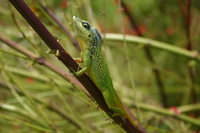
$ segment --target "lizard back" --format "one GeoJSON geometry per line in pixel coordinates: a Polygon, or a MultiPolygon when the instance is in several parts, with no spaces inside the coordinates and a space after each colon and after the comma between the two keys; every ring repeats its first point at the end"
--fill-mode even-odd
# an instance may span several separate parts
{"type": "Polygon", "coordinates": [[[94,51],[96,52],[92,52],[91,59],[92,63],[90,68],[87,73],[88,73],[89,77],[91,77],[91,78],[96,85],[96,86],[100,86],[99,90],[100,89],[102,92],[104,89],[108,89],[113,88],[113,86],[111,78],[105,61],[103,55],[101,51],[101,47],[99,47],[99,48],[94,51]]]}

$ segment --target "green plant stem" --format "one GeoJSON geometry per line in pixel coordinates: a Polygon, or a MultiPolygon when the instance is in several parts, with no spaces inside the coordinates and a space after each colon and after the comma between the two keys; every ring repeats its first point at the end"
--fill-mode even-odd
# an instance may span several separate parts
{"type": "Polygon", "coordinates": [[[37,126],[27,122],[21,121],[9,116],[2,114],[0,114],[0,118],[3,118],[9,120],[13,122],[16,122],[31,128],[35,129],[39,131],[48,132],[46,133],[53,132],[53,130],[46,129],[42,127],[37,126]]]}
{"type": "MultiPolygon", "coordinates": [[[[176,118],[184,121],[197,126],[200,126],[200,120],[195,119],[184,114],[183,113],[179,114],[174,114],[176,113],[168,109],[161,108],[146,104],[142,103],[137,103],[137,107],[138,105],[141,109],[156,112],[154,113],[158,113],[162,115],[172,116],[176,118]]],[[[182,111],[180,110],[183,110],[183,112],[185,108],[181,107],[179,107],[181,108],[177,107],[177,111],[178,109],[181,113],[182,111]]],[[[195,110],[196,108],[199,109],[200,107],[199,103],[197,106],[196,104],[195,110]]],[[[132,106],[136,108],[136,105],[130,105],[132,106]]]]}
{"type": "Polygon", "coordinates": [[[20,27],[17,21],[14,13],[13,12],[12,7],[11,9],[11,5],[12,4],[8,3],[11,14],[12,19],[15,25],[21,34],[22,34],[23,38],[24,38],[30,43],[33,48],[39,52],[39,50],[35,44],[27,37],[25,33],[20,27]]]}
{"type": "MultiPolygon", "coordinates": [[[[135,43],[139,44],[148,45],[152,47],[167,51],[180,55],[190,58],[192,58],[198,61],[199,63],[200,61],[200,56],[198,52],[196,51],[191,51],[181,48],[178,47],[170,44],[161,42],[154,40],[146,38],[136,36],[126,35],[126,37],[125,37],[127,42],[131,43],[135,43]]],[[[106,35],[106,39],[109,41],[118,41],[122,42],[124,41],[123,36],[122,34],[117,34],[107,33],[106,35]]]]}
{"type": "MultiPolygon", "coordinates": [[[[50,110],[56,113],[62,117],[76,126],[76,127],[81,128],[81,125],[77,123],[79,123],[80,122],[76,122],[72,117],[62,110],[50,104],[49,104],[42,99],[36,96],[29,93],[28,92],[29,97],[30,97],[44,106],[50,110]]],[[[2,88],[6,89],[8,88],[7,85],[2,82],[0,82],[0,86],[2,86],[2,88]]],[[[13,87],[15,90],[16,91],[21,95],[23,95],[23,94],[18,88],[13,85],[15,87],[13,87]]]]}
{"type": "Polygon", "coordinates": [[[29,114],[31,113],[28,113],[21,109],[15,106],[7,104],[0,103],[0,108],[5,110],[8,111],[13,112],[22,116],[23,116],[28,119],[34,122],[35,123],[36,123],[42,127],[45,128],[47,128],[47,124],[46,126],[43,122],[39,121],[38,121],[37,117],[35,117],[31,115],[29,114]]]}
{"type": "Polygon", "coordinates": [[[185,112],[189,112],[197,110],[197,111],[200,110],[200,104],[199,103],[195,104],[191,104],[178,107],[177,107],[179,111],[180,109],[180,112],[185,113],[185,112]]]}

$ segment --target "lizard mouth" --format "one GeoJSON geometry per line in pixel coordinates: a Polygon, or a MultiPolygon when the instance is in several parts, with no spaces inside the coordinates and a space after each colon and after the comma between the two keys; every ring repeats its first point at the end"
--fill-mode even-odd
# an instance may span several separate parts
{"type": "Polygon", "coordinates": [[[74,28],[78,28],[79,30],[79,26],[81,22],[82,23],[81,19],[77,18],[79,17],[73,16],[73,22],[74,28]]]}
{"type": "Polygon", "coordinates": [[[81,19],[77,18],[79,17],[73,16],[73,22],[81,21],[81,19]]]}
{"type": "MultiPolygon", "coordinates": [[[[78,27],[78,21],[80,21],[80,19],[78,17],[74,16],[73,17],[73,25],[75,29],[79,28],[78,27]]],[[[75,30],[75,31],[76,31],[76,30],[75,30]]]]}
{"type": "Polygon", "coordinates": [[[88,31],[84,28],[83,29],[82,23],[87,21],[84,21],[75,16],[73,16],[73,23],[75,34],[75,36],[83,38],[87,38],[88,37],[84,34],[88,31]]]}
{"type": "Polygon", "coordinates": [[[80,36],[82,31],[81,30],[80,25],[81,21],[78,17],[74,16],[73,17],[73,23],[75,34],[76,36],[80,36]]]}

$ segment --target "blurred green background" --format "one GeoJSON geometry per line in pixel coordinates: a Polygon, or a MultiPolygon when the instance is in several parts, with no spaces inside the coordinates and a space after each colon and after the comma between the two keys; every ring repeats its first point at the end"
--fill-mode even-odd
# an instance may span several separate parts
{"type": "MultiPolygon", "coordinates": [[[[51,0],[47,1],[25,0],[26,3],[42,22],[56,39],[61,39],[59,42],[72,57],[80,57],[80,52],[72,39],[74,39],[74,32],[72,26],[72,16],[76,16],[87,21],[100,32],[103,38],[103,45],[102,50],[105,56],[108,67],[112,77],[115,89],[122,101],[126,104],[145,130],[149,133],[198,133],[200,129],[200,58],[198,52],[200,49],[200,25],[200,1],[196,0],[120,0],[51,0]],[[115,34],[135,36],[141,37],[127,43],[126,38],[120,40],[115,34]],[[64,31],[52,17],[55,17],[68,30],[69,34],[64,31]],[[115,33],[112,39],[109,33],[115,33]],[[52,11],[52,16],[49,15],[47,11],[52,11]],[[159,46],[152,45],[156,43],[159,46]]],[[[6,43],[0,40],[0,132],[5,133],[49,133],[53,132],[62,133],[82,132],[109,133],[124,132],[118,125],[113,124],[111,120],[104,120],[108,118],[103,111],[95,109],[99,106],[89,99],[80,86],[64,79],[55,71],[48,69],[48,66],[39,65],[37,61],[23,55],[23,53],[15,50],[6,43]]],[[[59,69],[69,73],[68,69],[53,55],[46,54],[48,48],[35,32],[24,19],[7,0],[0,0],[0,39],[4,36],[33,53],[38,57],[44,58],[59,69]]]]}

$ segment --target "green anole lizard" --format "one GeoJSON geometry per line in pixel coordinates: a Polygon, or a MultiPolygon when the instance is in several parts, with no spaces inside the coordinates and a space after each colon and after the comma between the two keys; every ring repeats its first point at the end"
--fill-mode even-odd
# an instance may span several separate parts
{"type": "Polygon", "coordinates": [[[108,107],[115,113],[111,116],[121,116],[125,117],[130,120],[130,121],[133,125],[137,124],[132,119],[129,114],[126,110],[123,104],[116,93],[114,89],[112,81],[105,61],[103,55],[101,51],[102,41],[102,39],[99,33],[95,28],[91,27],[89,23],[86,21],[82,20],[77,17],[73,16],[73,21],[75,33],[76,38],[81,48],[81,58],[74,58],[74,60],[78,63],[84,63],[84,67],[83,69],[76,72],[73,72],[75,76],[80,76],[85,73],[87,73],[90,78],[98,88],[101,92],[108,107]]]}

